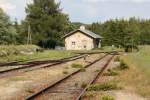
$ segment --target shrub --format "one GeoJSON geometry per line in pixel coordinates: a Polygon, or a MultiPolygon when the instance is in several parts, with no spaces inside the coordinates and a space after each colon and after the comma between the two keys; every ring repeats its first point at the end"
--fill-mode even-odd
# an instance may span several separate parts
{"type": "Polygon", "coordinates": [[[11,55],[15,55],[22,54],[22,52],[28,52],[26,53],[32,52],[36,52],[36,50],[40,48],[40,47],[33,45],[1,45],[0,48],[0,57],[5,57],[11,55]]]}
{"type": "Polygon", "coordinates": [[[29,93],[34,93],[35,91],[28,89],[24,90],[29,93]]]}
{"type": "Polygon", "coordinates": [[[119,69],[121,70],[128,69],[130,67],[122,60],[121,59],[119,69]]]}
{"type": "Polygon", "coordinates": [[[75,85],[75,87],[78,87],[79,84],[76,82],[75,85]]]}
{"type": "Polygon", "coordinates": [[[85,68],[81,68],[80,70],[81,72],[85,72],[87,70],[85,68]]]}
{"type": "Polygon", "coordinates": [[[83,98],[90,98],[94,97],[94,93],[92,92],[86,92],[83,96],[83,98]]]}
{"type": "Polygon", "coordinates": [[[115,76],[119,74],[116,70],[112,69],[108,69],[106,73],[102,74],[105,76],[115,76]]]}
{"type": "Polygon", "coordinates": [[[80,64],[77,64],[73,63],[71,66],[73,67],[71,68],[81,68],[84,67],[80,64]]]}
{"type": "Polygon", "coordinates": [[[110,96],[106,95],[108,96],[102,96],[100,100],[115,100],[114,97],[110,96]]]}
{"type": "Polygon", "coordinates": [[[83,82],[81,85],[82,88],[84,88],[88,85],[87,84],[83,82]]]}
{"type": "Polygon", "coordinates": [[[69,67],[65,67],[65,69],[69,69],[69,67]]]}
{"type": "Polygon", "coordinates": [[[68,72],[67,71],[63,71],[63,74],[68,74],[68,72]]]}
{"type": "Polygon", "coordinates": [[[16,76],[18,77],[12,77],[8,80],[13,81],[24,81],[28,80],[24,77],[16,76]]]}
{"type": "Polygon", "coordinates": [[[98,84],[94,84],[90,86],[89,85],[88,91],[106,91],[111,90],[120,89],[117,85],[116,83],[110,82],[105,82],[107,83],[98,84]]]}
{"type": "Polygon", "coordinates": [[[118,55],[114,60],[115,62],[119,62],[120,61],[120,57],[118,55]]]}
{"type": "Polygon", "coordinates": [[[97,69],[95,72],[99,72],[101,71],[97,69]]]}

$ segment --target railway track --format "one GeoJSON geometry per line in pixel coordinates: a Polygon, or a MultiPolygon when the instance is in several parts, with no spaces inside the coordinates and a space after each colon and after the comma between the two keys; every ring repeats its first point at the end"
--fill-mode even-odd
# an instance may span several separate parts
{"type": "Polygon", "coordinates": [[[114,54],[112,55],[110,55],[110,52],[102,57],[97,59],[88,65],[85,66],[85,72],[82,72],[82,69],[80,69],[68,75],[62,79],[49,86],[26,98],[26,100],[80,100],[81,98],[81,97],[87,89],[89,85],[93,83],[97,78],[105,69],[114,56],[114,54]],[[86,87],[82,87],[82,82],[86,83],[87,85],[86,87]],[[90,73],[92,74],[89,74],[90,73]]]}
{"type": "Polygon", "coordinates": [[[86,88],[83,89],[75,100],[81,100],[82,98],[82,97],[87,90],[90,85],[96,82],[96,81],[103,73],[113,58],[114,57],[113,55],[103,67],[97,74],[88,84],[86,87],[86,88]]]}
{"type": "Polygon", "coordinates": [[[36,61],[29,61],[25,63],[22,63],[22,61],[14,61],[6,63],[0,63],[0,67],[12,66],[25,65],[30,65],[41,64],[50,63],[54,62],[52,63],[57,62],[62,62],[64,60],[70,59],[76,57],[83,55],[84,54],[81,54],[77,55],[65,58],[62,59],[50,60],[36,61]]]}
{"type": "MultiPolygon", "coordinates": [[[[0,67],[12,66],[25,65],[34,65],[48,63],[61,62],[64,60],[69,59],[80,56],[81,55],[88,54],[93,54],[106,53],[111,53],[109,52],[86,52],[84,53],[76,53],[80,55],[78,55],[77,55],[65,58],[61,59],[54,60],[50,60],[38,61],[28,61],[25,63],[22,62],[24,61],[14,61],[6,63],[0,63],[0,67]]],[[[112,52],[116,52],[118,51],[114,51],[112,52]]],[[[34,60],[36,59],[31,59],[34,60]]],[[[120,50],[119,52],[121,52],[120,50]]]]}
{"type": "Polygon", "coordinates": [[[31,64],[22,66],[23,67],[14,68],[6,70],[0,71],[0,78],[12,75],[18,73],[16,74],[24,72],[29,71],[28,69],[30,69],[30,71],[37,69],[50,67],[61,64],[71,61],[72,61],[83,58],[87,56],[86,54],[80,54],[82,55],[78,55],[62,59],[56,60],[51,60],[38,63],[31,64]]]}

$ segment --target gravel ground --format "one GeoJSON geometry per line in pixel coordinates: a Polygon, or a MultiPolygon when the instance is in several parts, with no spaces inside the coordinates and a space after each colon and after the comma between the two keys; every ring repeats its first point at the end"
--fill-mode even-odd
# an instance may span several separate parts
{"type": "Polygon", "coordinates": [[[85,72],[81,72],[74,75],[68,79],[52,88],[48,91],[42,95],[41,95],[38,97],[34,99],[38,100],[75,100],[75,96],[76,98],[83,89],[82,85],[84,84],[88,84],[96,75],[98,73],[97,70],[99,70],[104,66],[107,61],[111,56],[108,56],[106,57],[100,61],[87,68],[85,72]]]}
{"type": "Polygon", "coordinates": [[[103,55],[104,54],[98,55],[99,54],[95,54],[88,57],[87,57],[86,61],[83,59],[84,58],[69,62],[68,62],[64,64],[54,66],[54,67],[42,69],[26,72],[22,74],[17,75],[19,76],[14,76],[7,78],[0,79],[0,100],[21,100],[35,92],[41,89],[49,84],[51,84],[56,81],[66,76],[66,74],[63,74],[63,71],[68,71],[66,72],[71,73],[77,70],[76,68],[72,68],[71,65],[71,64],[75,63],[82,64],[84,66],[88,64],[89,62],[93,61],[98,58],[98,57],[103,55]]]}

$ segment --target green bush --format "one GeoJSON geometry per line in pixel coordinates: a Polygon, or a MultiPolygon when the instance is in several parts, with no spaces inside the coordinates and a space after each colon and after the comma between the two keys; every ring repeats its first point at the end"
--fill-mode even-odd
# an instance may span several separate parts
{"type": "Polygon", "coordinates": [[[114,97],[110,96],[106,95],[108,96],[102,96],[100,100],[115,100],[114,97]]]}
{"type": "Polygon", "coordinates": [[[90,98],[94,97],[94,93],[92,92],[86,92],[83,96],[83,98],[90,98]]]}
{"type": "Polygon", "coordinates": [[[130,67],[122,60],[121,59],[119,69],[121,70],[128,69],[130,67]]]}
{"type": "Polygon", "coordinates": [[[81,88],[84,88],[88,85],[87,84],[83,82],[81,85],[81,88]]]}
{"type": "Polygon", "coordinates": [[[118,55],[114,60],[115,62],[119,62],[120,61],[120,57],[118,55]]]}
{"type": "Polygon", "coordinates": [[[81,68],[80,70],[81,72],[85,72],[87,70],[85,68],[81,68]]]}
{"type": "Polygon", "coordinates": [[[88,91],[105,91],[112,90],[119,89],[119,88],[116,83],[110,82],[105,82],[107,83],[98,84],[94,84],[90,86],[89,85],[88,91]]]}
{"type": "Polygon", "coordinates": [[[63,71],[63,74],[68,74],[68,72],[67,71],[63,71]]]}
{"type": "Polygon", "coordinates": [[[73,67],[71,68],[82,68],[84,67],[80,64],[75,64],[74,62],[71,66],[73,67]]]}
{"type": "Polygon", "coordinates": [[[22,52],[28,52],[26,53],[31,52],[36,52],[37,49],[39,49],[39,47],[34,45],[1,45],[0,48],[0,57],[5,57],[11,55],[16,55],[24,53],[22,52]]]}
{"type": "Polygon", "coordinates": [[[102,74],[105,76],[115,76],[119,74],[116,70],[112,69],[108,69],[106,73],[102,74]]]}

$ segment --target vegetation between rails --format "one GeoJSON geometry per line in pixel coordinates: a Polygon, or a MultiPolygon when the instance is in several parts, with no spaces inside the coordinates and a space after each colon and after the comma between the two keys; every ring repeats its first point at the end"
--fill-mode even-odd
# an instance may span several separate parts
{"type": "Polygon", "coordinates": [[[119,72],[117,70],[113,69],[108,69],[107,72],[106,72],[102,75],[107,76],[114,76],[119,75],[119,72]]]}
{"type": "Polygon", "coordinates": [[[72,68],[82,68],[84,67],[80,64],[74,63],[70,66],[72,66],[72,68]]]}
{"type": "Polygon", "coordinates": [[[103,83],[95,84],[89,86],[88,91],[104,91],[113,90],[120,89],[122,88],[118,86],[116,82],[107,82],[103,83]]]}
{"type": "Polygon", "coordinates": [[[100,100],[115,100],[115,98],[111,96],[107,95],[105,95],[101,97],[100,100]]]}
{"type": "Polygon", "coordinates": [[[63,71],[63,74],[68,74],[70,72],[67,71],[63,71]]]}

